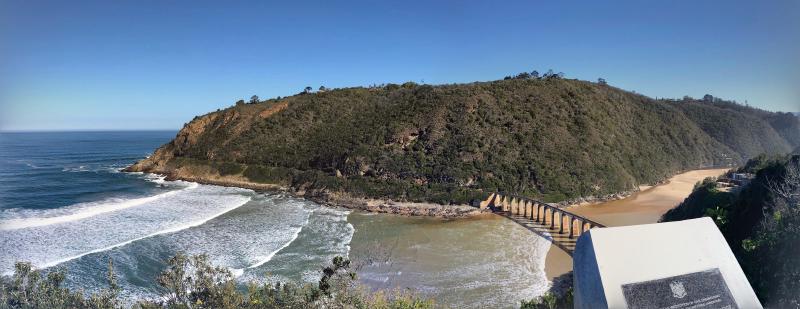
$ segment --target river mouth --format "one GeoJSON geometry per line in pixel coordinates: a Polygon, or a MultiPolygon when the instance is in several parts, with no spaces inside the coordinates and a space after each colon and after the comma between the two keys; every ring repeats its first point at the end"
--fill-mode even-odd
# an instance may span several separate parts
{"type": "Polygon", "coordinates": [[[392,215],[352,212],[347,219],[356,228],[351,245],[350,257],[355,261],[373,259],[372,263],[362,266],[359,270],[360,281],[373,289],[393,290],[397,289],[410,290],[419,295],[434,299],[437,304],[458,308],[510,308],[519,306],[521,300],[534,298],[543,294],[550,287],[544,269],[544,262],[551,244],[545,239],[500,216],[489,215],[468,219],[447,220],[423,217],[405,217],[392,215]]]}
{"type": "Polygon", "coordinates": [[[707,177],[718,177],[729,169],[704,169],[688,171],[671,177],[667,183],[648,188],[623,199],[602,203],[569,207],[568,210],[596,221],[607,226],[620,226],[656,223],[664,213],[680,204],[692,191],[695,184],[707,177]]]}
{"type": "MultiPolygon", "coordinates": [[[[688,171],[671,177],[667,183],[655,186],[647,187],[643,190],[623,199],[602,203],[572,206],[566,209],[569,211],[608,226],[621,226],[656,223],[664,213],[680,204],[692,191],[695,184],[707,177],[716,177],[725,173],[729,169],[704,169],[688,171]]],[[[547,276],[551,279],[572,270],[572,258],[565,252],[553,246],[548,253],[546,265],[547,276]]]]}

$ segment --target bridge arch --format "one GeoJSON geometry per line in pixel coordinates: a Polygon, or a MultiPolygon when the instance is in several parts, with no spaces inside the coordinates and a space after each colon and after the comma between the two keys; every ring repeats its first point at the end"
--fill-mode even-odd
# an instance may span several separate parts
{"type": "Polygon", "coordinates": [[[577,237],[593,228],[601,228],[606,227],[597,222],[541,201],[516,195],[498,192],[494,192],[478,204],[481,209],[490,209],[494,212],[510,219],[547,239],[570,255],[572,255],[577,237]]]}

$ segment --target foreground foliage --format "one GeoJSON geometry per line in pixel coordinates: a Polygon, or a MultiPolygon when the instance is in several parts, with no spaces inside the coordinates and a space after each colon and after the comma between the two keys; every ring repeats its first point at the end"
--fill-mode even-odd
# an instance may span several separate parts
{"type": "Polygon", "coordinates": [[[573,308],[573,291],[574,290],[570,289],[562,295],[557,295],[551,292],[548,292],[542,296],[538,297],[538,298],[526,301],[522,301],[520,308],[523,309],[568,309],[573,308]]]}
{"type": "MultiPolygon", "coordinates": [[[[157,279],[162,294],[155,300],[139,300],[132,308],[150,309],[173,308],[177,309],[200,308],[304,308],[395,308],[400,309],[433,308],[433,301],[419,298],[408,292],[398,291],[387,293],[382,291],[372,292],[356,283],[356,273],[351,271],[350,261],[340,257],[333,258],[332,264],[322,269],[322,277],[317,285],[305,284],[266,284],[248,283],[245,291],[240,290],[231,273],[225,268],[212,266],[205,255],[189,256],[179,254],[168,261],[168,267],[157,279]]],[[[96,294],[86,295],[80,291],[72,291],[62,286],[65,276],[65,269],[58,269],[45,273],[33,269],[29,263],[17,263],[15,273],[12,278],[3,278],[0,291],[0,308],[124,308],[118,297],[119,289],[116,283],[112,265],[109,266],[109,288],[96,294]]]]}
{"type": "Polygon", "coordinates": [[[800,236],[800,155],[777,157],[759,156],[737,171],[755,173],[755,177],[750,184],[738,191],[724,192],[718,189],[715,182],[710,180],[700,183],[692,194],[680,205],[663,216],[661,221],[674,221],[707,216],[712,217],[721,230],[761,301],[768,307],[783,308],[800,308],[800,236]]]}

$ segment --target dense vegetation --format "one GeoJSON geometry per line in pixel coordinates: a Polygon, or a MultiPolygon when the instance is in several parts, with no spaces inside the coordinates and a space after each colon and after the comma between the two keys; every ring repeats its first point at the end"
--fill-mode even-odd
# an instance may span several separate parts
{"type": "Polygon", "coordinates": [[[563,295],[557,295],[551,292],[548,292],[541,296],[535,299],[529,300],[523,300],[521,303],[520,309],[565,309],[574,308],[574,301],[573,303],[574,292],[571,288],[563,295]]]}
{"type": "Polygon", "coordinates": [[[755,173],[755,178],[746,187],[729,192],[718,189],[715,179],[708,179],[697,185],[693,193],[680,205],[663,216],[662,221],[674,221],[707,216],[712,217],[719,227],[749,279],[757,294],[766,306],[778,308],[800,308],[800,221],[800,155],[796,155],[774,157],[760,156],[750,161],[737,171],[755,173]]]}
{"type": "MultiPolygon", "coordinates": [[[[323,269],[321,279],[317,285],[275,284],[263,284],[249,283],[244,293],[227,269],[211,265],[206,256],[187,256],[180,254],[168,260],[168,268],[156,279],[162,293],[157,300],[138,300],[132,308],[149,309],[167,308],[172,309],[204,308],[213,309],[240,308],[266,309],[275,308],[398,308],[408,309],[433,307],[433,303],[405,292],[386,293],[382,292],[371,292],[356,284],[356,274],[352,270],[350,261],[337,256],[331,264],[323,269]]],[[[15,273],[12,278],[0,278],[0,308],[18,309],[27,308],[121,308],[126,307],[118,296],[119,291],[111,263],[109,265],[108,279],[109,287],[101,292],[87,296],[81,291],[72,291],[62,286],[66,275],[63,269],[45,273],[32,269],[30,263],[17,263],[15,273]]]]}
{"type": "Polygon", "coordinates": [[[408,83],[363,88],[325,89],[313,94],[307,89],[298,95],[261,101],[256,97],[248,104],[241,102],[235,106],[196,118],[185,126],[173,141],[159,149],[155,155],[135,166],[133,170],[167,173],[189,166],[213,166],[219,174],[239,177],[254,182],[277,184],[304,191],[346,192],[356,197],[383,197],[398,200],[464,203],[492,190],[508,191],[552,201],[581,196],[595,196],[629,190],[642,183],[654,183],[685,169],[738,164],[757,153],[784,153],[800,145],[800,126],[797,118],[759,110],[724,101],[656,100],[609,86],[603,81],[596,83],[564,79],[561,74],[545,74],[544,78],[525,73],[499,81],[437,86],[408,83]]]}
{"type": "Polygon", "coordinates": [[[789,153],[800,144],[800,123],[792,113],[773,113],[723,100],[708,95],[702,100],[694,100],[687,97],[680,101],[672,100],[664,100],[682,111],[705,132],[744,158],[752,158],[762,153],[779,154],[789,153]]]}

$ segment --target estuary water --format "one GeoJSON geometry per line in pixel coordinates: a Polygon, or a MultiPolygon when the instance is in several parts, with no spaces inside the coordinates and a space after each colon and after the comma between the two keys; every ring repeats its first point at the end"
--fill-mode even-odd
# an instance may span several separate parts
{"type": "Polygon", "coordinates": [[[464,220],[444,220],[361,213],[322,206],[306,200],[276,193],[260,193],[245,189],[214,186],[181,181],[166,181],[158,175],[120,172],[124,167],[147,156],[156,148],[174,137],[175,132],[94,132],[0,133],[0,275],[12,274],[15,261],[30,261],[38,268],[63,267],[68,270],[67,285],[93,292],[104,287],[108,260],[112,259],[125,297],[130,300],[139,297],[154,297],[158,292],[155,280],[168,258],[179,252],[194,254],[206,253],[214,264],[226,267],[242,282],[318,281],[321,267],[337,255],[367,262],[358,269],[361,282],[375,289],[410,289],[435,299],[437,303],[457,307],[515,307],[520,300],[538,296],[548,287],[543,263],[549,247],[547,241],[500,217],[464,220]]]}

